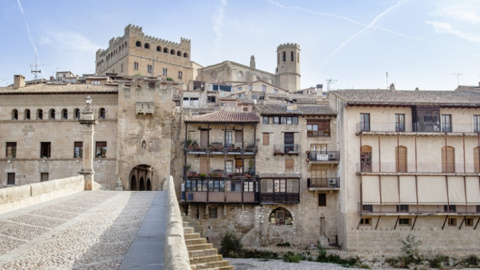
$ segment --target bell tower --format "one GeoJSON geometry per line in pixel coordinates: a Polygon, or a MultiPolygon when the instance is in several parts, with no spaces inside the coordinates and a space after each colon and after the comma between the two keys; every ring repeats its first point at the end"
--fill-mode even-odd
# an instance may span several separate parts
{"type": "Polygon", "coordinates": [[[291,92],[295,91],[300,90],[300,45],[291,43],[285,43],[287,44],[282,44],[277,47],[277,69],[276,67],[277,82],[279,86],[291,92]]]}

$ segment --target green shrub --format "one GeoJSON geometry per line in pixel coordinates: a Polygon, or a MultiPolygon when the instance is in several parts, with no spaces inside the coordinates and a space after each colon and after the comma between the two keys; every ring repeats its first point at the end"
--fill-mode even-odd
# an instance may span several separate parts
{"type": "Polygon", "coordinates": [[[244,250],[246,249],[242,250],[242,257],[245,258],[255,258],[268,260],[271,259],[278,259],[278,253],[269,251],[250,250],[244,250]]]}
{"type": "Polygon", "coordinates": [[[430,267],[435,268],[440,268],[445,264],[447,263],[448,264],[449,257],[448,256],[440,255],[436,255],[434,258],[426,260],[429,262],[430,267]]]}
{"type": "Polygon", "coordinates": [[[280,243],[276,245],[279,247],[290,247],[291,246],[289,242],[284,242],[286,243],[280,243]]]}
{"type": "Polygon", "coordinates": [[[391,266],[395,266],[399,263],[399,259],[397,258],[391,257],[389,257],[385,259],[385,262],[389,264],[391,266]]]}
{"type": "Polygon", "coordinates": [[[409,257],[409,260],[413,262],[418,262],[420,259],[420,254],[419,247],[421,244],[421,240],[417,240],[415,235],[409,234],[402,241],[403,246],[402,246],[401,250],[405,253],[406,257],[409,257]]]}
{"type": "Polygon", "coordinates": [[[408,267],[410,264],[415,262],[415,259],[413,257],[409,256],[400,256],[398,257],[399,263],[398,267],[399,266],[401,268],[408,268],[408,267]]]}
{"type": "Polygon", "coordinates": [[[240,257],[242,254],[242,249],[243,247],[239,239],[234,232],[227,232],[223,238],[222,237],[221,246],[219,253],[221,254],[225,257],[236,258],[240,257]]]}
{"type": "Polygon", "coordinates": [[[462,262],[468,266],[478,266],[480,259],[475,255],[469,255],[469,256],[462,260],[462,262]]]}
{"type": "Polygon", "coordinates": [[[304,259],[303,255],[299,254],[295,254],[292,252],[286,252],[288,253],[284,254],[283,259],[284,262],[291,262],[298,263],[303,259],[304,259]]]}

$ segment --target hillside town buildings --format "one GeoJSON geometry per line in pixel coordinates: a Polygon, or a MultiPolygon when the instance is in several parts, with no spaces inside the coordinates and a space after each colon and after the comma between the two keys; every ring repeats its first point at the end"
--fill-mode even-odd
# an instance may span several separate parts
{"type": "Polygon", "coordinates": [[[26,81],[22,75],[15,75],[14,84],[0,89],[0,182],[2,186],[20,185],[77,175],[80,170],[84,144],[80,122],[86,96],[90,97],[97,124],[94,132],[95,154],[94,166],[95,180],[107,190],[159,190],[167,177],[173,175],[184,213],[200,221],[206,237],[217,246],[228,231],[235,231],[246,246],[257,247],[288,243],[300,246],[321,244],[341,247],[346,250],[399,249],[403,238],[409,234],[415,234],[432,249],[478,249],[480,207],[480,87],[460,87],[454,91],[396,90],[393,84],[390,89],[364,90],[360,89],[323,92],[321,88],[300,89],[300,46],[292,43],[281,44],[271,59],[278,62],[274,73],[258,70],[253,55],[248,66],[228,61],[205,67],[192,61],[190,41],[182,38],[180,44],[144,35],[140,27],[128,25],[122,37],[110,39],[108,49],[96,51],[96,74],[76,76],[66,70],[48,81],[26,81]]]}

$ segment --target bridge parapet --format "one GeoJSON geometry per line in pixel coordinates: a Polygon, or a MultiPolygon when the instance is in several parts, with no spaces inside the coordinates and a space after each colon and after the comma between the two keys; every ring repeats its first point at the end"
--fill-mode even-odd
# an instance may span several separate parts
{"type": "Polygon", "coordinates": [[[183,222],[175,190],[175,188],[172,175],[164,183],[163,190],[168,192],[168,214],[167,229],[165,237],[164,260],[164,269],[179,270],[191,269],[189,256],[184,237],[184,233],[183,222]]]}
{"type": "Polygon", "coordinates": [[[47,201],[68,195],[78,192],[84,191],[85,187],[84,176],[82,175],[59,179],[25,185],[9,187],[0,189],[0,212],[4,212],[39,203],[47,201]]]}

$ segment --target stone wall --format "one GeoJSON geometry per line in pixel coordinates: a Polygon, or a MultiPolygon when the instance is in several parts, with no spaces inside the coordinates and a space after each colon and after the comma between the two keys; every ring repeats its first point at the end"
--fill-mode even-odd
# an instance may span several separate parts
{"type": "MultiPolygon", "coordinates": [[[[35,183],[27,185],[17,186],[0,189],[0,212],[10,211],[18,208],[40,203],[43,202],[61,197],[78,192],[84,191],[84,176],[75,176],[62,179],[53,180],[39,183],[35,183]]],[[[96,184],[95,187],[98,188],[96,184]]]]}

